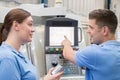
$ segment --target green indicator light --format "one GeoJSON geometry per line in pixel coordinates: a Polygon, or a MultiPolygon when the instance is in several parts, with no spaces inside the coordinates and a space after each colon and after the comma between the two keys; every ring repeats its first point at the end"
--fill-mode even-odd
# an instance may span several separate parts
{"type": "Polygon", "coordinates": [[[54,48],[50,48],[50,51],[54,51],[54,48]]]}

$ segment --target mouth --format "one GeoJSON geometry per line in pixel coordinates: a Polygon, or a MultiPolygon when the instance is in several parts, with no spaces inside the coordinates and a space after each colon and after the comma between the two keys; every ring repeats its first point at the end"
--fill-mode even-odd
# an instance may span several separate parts
{"type": "Polygon", "coordinates": [[[31,39],[33,35],[31,33],[30,35],[31,39]]]}
{"type": "Polygon", "coordinates": [[[93,39],[91,38],[93,37],[90,37],[90,41],[91,43],[93,39]]]}
{"type": "Polygon", "coordinates": [[[90,40],[92,40],[92,36],[90,36],[90,40]]]}

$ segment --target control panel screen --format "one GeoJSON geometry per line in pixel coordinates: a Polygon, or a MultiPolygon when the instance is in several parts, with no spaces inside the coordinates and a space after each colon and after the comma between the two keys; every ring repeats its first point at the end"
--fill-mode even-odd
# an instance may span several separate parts
{"type": "Polygon", "coordinates": [[[64,36],[68,36],[67,37],[71,42],[72,45],[74,45],[74,27],[61,27],[63,26],[59,27],[54,27],[56,26],[53,27],[49,27],[49,41],[50,39],[49,45],[52,46],[60,46],[62,41],[64,40],[64,36]]]}

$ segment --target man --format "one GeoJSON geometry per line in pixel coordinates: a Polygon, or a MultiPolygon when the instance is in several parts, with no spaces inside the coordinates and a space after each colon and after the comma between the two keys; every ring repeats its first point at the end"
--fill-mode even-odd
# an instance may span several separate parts
{"type": "Polygon", "coordinates": [[[65,40],[63,40],[62,44],[64,47],[63,52],[63,56],[67,59],[81,67],[85,67],[86,68],[86,72],[85,76],[86,80],[120,80],[120,42],[116,41],[115,38],[115,33],[117,26],[117,18],[115,14],[111,11],[106,9],[97,9],[99,10],[95,10],[89,13],[89,26],[87,32],[89,34],[90,38],[90,40],[92,44],[82,50],[75,51],[72,49],[70,41],[68,40],[66,36],[65,35],[65,40]]]}

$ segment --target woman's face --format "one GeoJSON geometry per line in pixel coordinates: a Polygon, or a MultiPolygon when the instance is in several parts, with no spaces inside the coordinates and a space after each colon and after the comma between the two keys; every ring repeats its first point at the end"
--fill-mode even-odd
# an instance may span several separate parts
{"type": "Polygon", "coordinates": [[[29,16],[29,17],[25,19],[22,23],[19,24],[20,28],[19,35],[22,42],[22,43],[31,42],[32,40],[32,36],[34,31],[35,31],[33,27],[33,20],[31,16],[29,16]]]}

